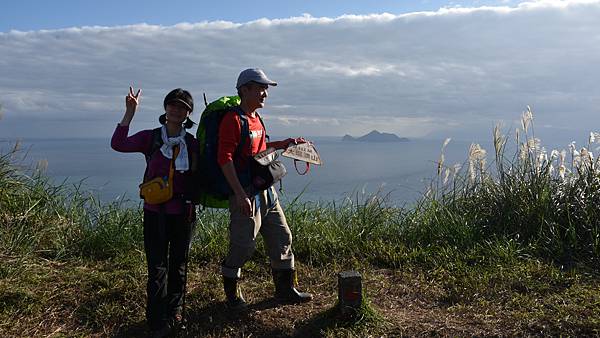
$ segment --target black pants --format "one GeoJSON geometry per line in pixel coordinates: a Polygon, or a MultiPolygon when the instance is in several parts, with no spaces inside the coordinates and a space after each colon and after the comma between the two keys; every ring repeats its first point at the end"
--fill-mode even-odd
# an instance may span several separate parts
{"type": "Polygon", "coordinates": [[[181,310],[185,290],[186,276],[186,270],[192,231],[192,224],[186,215],[168,215],[144,210],[144,245],[147,261],[148,276],[147,287],[147,297],[146,318],[151,329],[158,329],[167,323],[167,320],[181,310]]]}

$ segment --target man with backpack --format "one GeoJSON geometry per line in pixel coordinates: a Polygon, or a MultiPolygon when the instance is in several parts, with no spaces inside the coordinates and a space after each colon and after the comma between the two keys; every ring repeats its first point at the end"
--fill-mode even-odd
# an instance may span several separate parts
{"type": "Polygon", "coordinates": [[[312,294],[297,291],[294,285],[295,278],[294,257],[292,250],[292,236],[273,186],[257,192],[252,184],[251,163],[253,156],[269,147],[277,149],[285,149],[288,145],[305,142],[302,138],[289,138],[282,141],[268,142],[265,128],[257,109],[263,108],[268,94],[268,87],[278,85],[267,77],[261,69],[246,69],[239,74],[236,87],[241,101],[239,106],[226,113],[219,125],[217,161],[231,190],[229,197],[230,224],[229,229],[229,251],[222,263],[224,289],[227,299],[227,305],[230,309],[237,310],[245,308],[246,303],[241,293],[238,283],[241,273],[241,268],[252,255],[256,246],[256,235],[260,232],[263,237],[270,259],[275,287],[275,300],[284,303],[298,303],[312,300],[312,294]],[[247,131],[243,133],[242,124],[247,131]]]}

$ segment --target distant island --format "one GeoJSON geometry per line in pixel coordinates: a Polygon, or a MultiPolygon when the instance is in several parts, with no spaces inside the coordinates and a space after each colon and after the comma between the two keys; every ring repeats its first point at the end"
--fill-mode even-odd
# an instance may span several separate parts
{"type": "Polygon", "coordinates": [[[358,137],[353,137],[349,135],[344,135],[341,141],[349,141],[370,142],[406,142],[410,140],[404,137],[400,137],[394,134],[390,133],[382,133],[376,130],[374,130],[369,133],[365,135],[358,137]]]}

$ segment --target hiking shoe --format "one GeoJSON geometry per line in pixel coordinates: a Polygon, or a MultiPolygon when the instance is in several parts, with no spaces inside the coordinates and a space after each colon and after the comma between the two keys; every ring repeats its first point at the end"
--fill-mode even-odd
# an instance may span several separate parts
{"type": "Polygon", "coordinates": [[[243,310],[247,308],[247,304],[244,299],[240,288],[238,284],[239,278],[235,278],[227,277],[223,276],[223,280],[224,290],[226,297],[226,304],[227,308],[231,310],[238,311],[243,310]]]}

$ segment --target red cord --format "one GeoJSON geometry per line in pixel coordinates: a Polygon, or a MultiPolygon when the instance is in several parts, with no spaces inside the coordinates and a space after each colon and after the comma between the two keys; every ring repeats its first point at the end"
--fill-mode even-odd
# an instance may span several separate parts
{"type": "Polygon", "coordinates": [[[306,167],[305,171],[301,173],[298,169],[297,165],[297,161],[298,162],[300,161],[296,159],[294,159],[294,165],[296,170],[299,175],[306,175],[310,170],[310,163],[306,162],[305,161],[306,167]]]}

